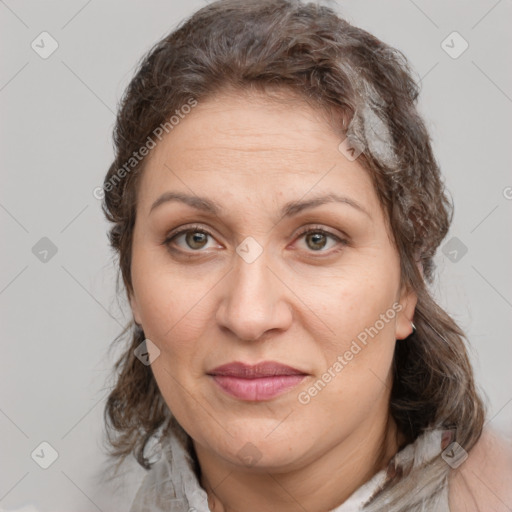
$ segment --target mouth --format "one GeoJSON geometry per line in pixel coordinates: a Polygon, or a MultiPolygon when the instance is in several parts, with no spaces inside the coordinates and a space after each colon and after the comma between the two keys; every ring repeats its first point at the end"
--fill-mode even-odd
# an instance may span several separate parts
{"type": "Polygon", "coordinates": [[[221,390],[233,397],[247,401],[260,401],[269,400],[290,390],[298,385],[308,374],[298,369],[272,361],[267,361],[254,365],[250,365],[239,362],[235,362],[220,366],[207,373],[221,390]]]}

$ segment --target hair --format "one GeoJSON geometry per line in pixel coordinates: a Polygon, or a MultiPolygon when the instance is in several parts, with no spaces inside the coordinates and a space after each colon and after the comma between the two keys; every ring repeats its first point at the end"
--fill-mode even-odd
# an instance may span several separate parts
{"type": "MultiPolygon", "coordinates": [[[[456,430],[456,441],[469,452],[482,433],[485,407],[476,390],[463,332],[451,317],[436,303],[429,290],[434,280],[434,254],[449,229],[453,213],[432,149],[429,135],[416,107],[419,89],[404,55],[369,33],[344,21],[328,6],[296,0],[220,0],[203,7],[152,48],[141,62],[121,101],[114,131],[115,158],[105,178],[103,210],[111,224],[109,240],[118,257],[124,285],[128,296],[133,293],[131,278],[131,254],[136,213],[138,180],[143,172],[145,157],[133,165],[132,157],[174,113],[192,100],[200,102],[225,91],[240,93],[257,90],[271,97],[276,91],[297,96],[328,115],[331,125],[351,141],[365,148],[357,160],[369,174],[387,217],[394,242],[400,256],[401,284],[415,291],[418,298],[414,318],[416,331],[406,339],[396,343],[393,369],[394,377],[390,400],[390,413],[409,444],[427,430],[439,427],[456,430]],[[128,161],[133,168],[121,174],[128,161]]],[[[123,459],[131,453],[145,469],[152,467],[143,452],[154,433],[170,424],[171,414],[161,395],[150,367],[140,364],[133,351],[145,339],[143,330],[132,321],[118,339],[132,339],[115,366],[115,385],[110,393],[104,413],[111,456],[123,459]]]]}

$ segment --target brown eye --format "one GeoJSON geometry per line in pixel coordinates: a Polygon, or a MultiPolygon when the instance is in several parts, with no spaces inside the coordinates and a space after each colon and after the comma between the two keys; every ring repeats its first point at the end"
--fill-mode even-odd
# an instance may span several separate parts
{"type": "Polygon", "coordinates": [[[208,235],[205,233],[197,231],[188,231],[185,235],[185,241],[189,248],[194,249],[199,249],[203,248],[206,244],[208,240],[208,235]]]}
{"type": "Polygon", "coordinates": [[[335,249],[337,245],[338,247],[347,245],[347,240],[343,239],[336,235],[324,229],[315,227],[315,228],[306,229],[299,234],[300,244],[309,252],[315,252],[323,254],[329,254],[333,251],[329,251],[329,249],[335,249]]]}
{"type": "Polygon", "coordinates": [[[324,233],[318,232],[312,232],[305,235],[306,243],[310,249],[315,250],[319,250],[324,248],[327,243],[327,237],[324,233]]]}
{"type": "Polygon", "coordinates": [[[182,251],[197,252],[205,252],[201,250],[204,249],[211,248],[212,244],[216,241],[211,234],[201,228],[191,227],[187,229],[183,229],[170,235],[163,243],[170,249],[178,248],[182,251]]]}

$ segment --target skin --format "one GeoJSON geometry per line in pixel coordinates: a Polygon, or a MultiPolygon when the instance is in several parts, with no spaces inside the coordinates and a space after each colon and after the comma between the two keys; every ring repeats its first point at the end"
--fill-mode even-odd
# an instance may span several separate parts
{"type": "Polygon", "coordinates": [[[400,285],[400,260],[384,213],[369,176],[357,160],[350,162],[338,149],[341,140],[318,111],[292,96],[281,102],[258,93],[225,93],[200,103],[150,154],[139,185],[133,247],[131,308],[136,321],[161,352],[151,367],[166,404],[193,440],[201,468],[201,483],[209,492],[211,510],[226,511],[326,511],[336,507],[389,461],[403,441],[388,411],[394,346],[411,333],[416,295],[400,285]],[[296,388],[265,402],[245,402],[224,394],[206,372],[232,360],[251,364],[272,360],[295,367],[309,374],[296,388]],[[308,404],[300,404],[298,394],[308,390],[349,348],[358,335],[396,305],[401,309],[308,404]],[[334,191],[357,202],[367,213],[347,204],[332,202],[285,217],[280,216],[281,208],[290,201],[308,200],[334,191]],[[221,206],[218,216],[174,200],[150,209],[163,193],[172,191],[208,198],[221,206]],[[197,224],[211,234],[200,245],[182,235],[165,245],[174,229],[197,224]],[[249,235],[261,246],[262,254],[249,264],[235,250],[249,235]],[[319,227],[348,242],[340,243],[335,238],[301,234],[299,230],[319,227]],[[249,465],[237,454],[250,442],[257,462],[249,465]]]}

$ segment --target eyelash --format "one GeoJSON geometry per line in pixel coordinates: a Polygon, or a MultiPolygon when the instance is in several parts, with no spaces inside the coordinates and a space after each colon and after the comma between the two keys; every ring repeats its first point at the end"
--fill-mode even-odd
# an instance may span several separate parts
{"type": "MultiPolygon", "coordinates": [[[[181,235],[191,232],[204,234],[213,238],[213,235],[202,227],[198,225],[191,225],[174,232],[171,232],[165,239],[163,243],[169,250],[191,256],[194,253],[201,253],[201,250],[195,250],[185,251],[181,249],[176,249],[170,246],[172,242],[181,235]]],[[[311,233],[320,233],[334,240],[342,246],[347,246],[349,242],[347,239],[342,238],[327,230],[319,226],[310,226],[303,229],[297,234],[297,239],[311,233]]],[[[337,250],[325,251],[321,250],[317,251],[312,250],[307,252],[322,254],[323,253],[331,254],[340,250],[341,249],[335,249],[337,250]]]]}

